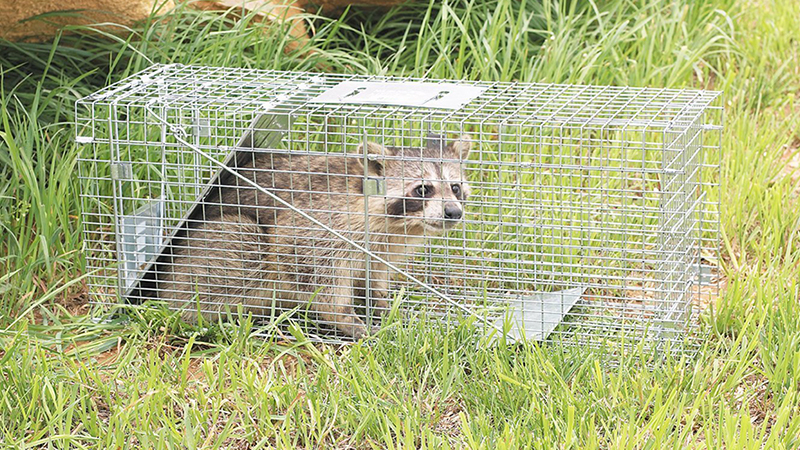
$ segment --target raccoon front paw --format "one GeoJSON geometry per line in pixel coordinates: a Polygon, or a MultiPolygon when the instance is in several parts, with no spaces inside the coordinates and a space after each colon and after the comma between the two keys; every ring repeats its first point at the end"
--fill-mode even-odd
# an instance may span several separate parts
{"type": "Polygon", "coordinates": [[[353,339],[357,341],[369,336],[374,335],[380,331],[381,327],[379,324],[374,325],[370,326],[358,324],[350,326],[348,331],[345,331],[353,337],[353,339]]]}
{"type": "Polygon", "coordinates": [[[391,306],[388,300],[387,300],[385,296],[384,298],[379,298],[375,300],[375,309],[379,316],[383,313],[384,313],[388,312],[391,308],[391,306]]]}
{"type": "Polygon", "coordinates": [[[357,323],[347,324],[340,324],[336,327],[343,333],[351,337],[356,341],[357,341],[367,336],[367,327],[359,321],[357,323]]]}
{"type": "Polygon", "coordinates": [[[371,318],[380,322],[384,316],[389,314],[391,307],[391,303],[387,300],[388,296],[388,292],[380,291],[385,295],[376,296],[372,299],[371,318]]]}

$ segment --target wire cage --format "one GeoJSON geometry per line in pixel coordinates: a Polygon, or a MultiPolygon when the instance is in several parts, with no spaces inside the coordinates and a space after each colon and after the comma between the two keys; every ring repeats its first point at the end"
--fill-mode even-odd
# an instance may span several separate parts
{"type": "Polygon", "coordinates": [[[373,333],[390,307],[405,317],[449,323],[468,317],[499,336],[602,346],[609,342],[683,351],[693,334],[697,302],[714,290],[713,268],[718,252],[718,178],[722,108],[718,91],[433,80],[164,65],[157,65],[76,102],[77,142],[83,146],[81,168],[84,237],[94,299],[103,302],[162,300],[192,321],[199,315],[210,318],[242,308],[260,322],[284,315],[302,323],[312,338],[339,343],[373,333]]]}

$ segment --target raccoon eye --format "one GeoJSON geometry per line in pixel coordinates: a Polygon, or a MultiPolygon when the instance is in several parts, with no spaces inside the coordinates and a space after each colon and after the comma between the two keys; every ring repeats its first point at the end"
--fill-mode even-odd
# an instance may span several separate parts
{"type": "Polygon", "coordinates": [[[461,191],[461,186],[458,184],[452,184],[451,187],[453,193],[456,197],[460,197],[461,191]]]}
{"type": "Polygon", "coordinates": [[[419,185],[421,186],[417,186],[414,190],[413,193],[415,197],[428,197],[432,195],[433,195],[434,190],[433,186],[427,185],[419,185]]]}

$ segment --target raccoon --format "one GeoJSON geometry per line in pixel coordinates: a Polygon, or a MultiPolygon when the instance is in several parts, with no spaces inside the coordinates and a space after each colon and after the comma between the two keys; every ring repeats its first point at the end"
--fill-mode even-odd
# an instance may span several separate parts
{"type": "MultiPolygon", "coordinates": [[[[190,221],[184,237],[173,242],[167,263],[162,265],[157,276],[159,296],[175,308],[182,308],[185,320],[193,321],[198,310],[211,320],[228,307],[233,309],[240,303],[252,314],[267,314],[275,306],[284,310],[308,303],[320,322],[331,325],[342,334],[357,339],[368,333],[365,323],[356,312],[356,307],[364,302],[366,287],[365,254],[236,177],[228,177],[228,181],[219,183],[201,206],[200,219],[190,221]]],[[[238,173],[363,246],[369,232],[369,249],[394,264],[402,264],[430,236],[439,235],[463,221],[464,203],[470,193],[463,167],[471,148],[471,136],[463,135],[448,144],[440,135],[429,135],[424,148],[385,147],[371,142],[366,144],[368,154],[386,157],[370,158],[365,171],[362,143],[353,154],[306,155],[253,152],[246,164],[237,168],[238,173]],[[365,175],[386,179],[386,195],[364,196],[365,175]]],[[[370,268],[369,290],[377,309],[388,309],[390,272],[387,266],[373,259],[370,268]]]]}

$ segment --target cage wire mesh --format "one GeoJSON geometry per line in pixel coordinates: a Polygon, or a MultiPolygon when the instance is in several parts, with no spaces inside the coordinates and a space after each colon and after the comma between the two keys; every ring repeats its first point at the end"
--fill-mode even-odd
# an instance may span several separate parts
{"type": "Polygon", "coordinates": [[[692,334],[697,302],[715,290],[713,275],[718,249],[718,164],[722,114],[719,93],[709,91],[507,83],[464,82],[163,65],[153,67],[76,102],[77,142],[83,145],[81,168],[84,236],[94,298],[101,302],[163,300],[193,321],[199,313],[211,319],[241,306],[257,320],[269,321],[288,311],[315,340],[349,341],[376,330],[386,310],[394,305],[403,317],[449,322],[469,317],[500,336],[595,345],[607,344],[684,351],[692,334]]]}

